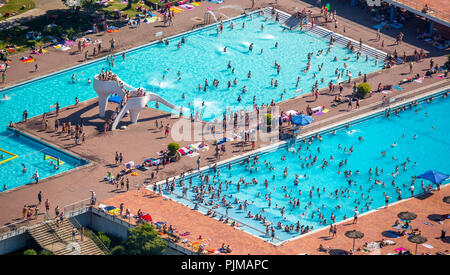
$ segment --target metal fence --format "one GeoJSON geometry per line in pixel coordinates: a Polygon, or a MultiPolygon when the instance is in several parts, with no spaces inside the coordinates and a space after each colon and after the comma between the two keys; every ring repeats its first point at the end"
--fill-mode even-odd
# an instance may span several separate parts
{"type": "Polygon", "coordinates": [[[89,197],[88,199],[86,199],[64,206],[64,210],[63,210],[66,217],[72,217],[72,216],[84,213],[80,211],[85,211],[92,205],[92,201],[89,197]]]}

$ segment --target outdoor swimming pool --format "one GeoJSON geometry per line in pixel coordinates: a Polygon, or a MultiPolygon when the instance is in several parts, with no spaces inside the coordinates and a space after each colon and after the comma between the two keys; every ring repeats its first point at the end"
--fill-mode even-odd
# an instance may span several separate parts
{"type": "Polygon", "coordinates": [[[0,164],[0,171],[2,182],[1,191],[5,191],[2,185],[6,185],[8,190],[30,183],[35,182],[31,177],[37,170],[39,174],[39,180],[43,179],[56,174],[71,170],[77,166],[86,165],[86,161],[69,155],[59,150],[50,147],[23,135],[17,135],[12,131],[8,130],[0,132],[0,148],[10,153],[0,152],[4,156],[3,161],[13,157],[11,154],[17,155],[17,157],[0,164]],[[50,159],[44,160],[44,153],[60,159],[64,164],[60,165],[58,170],[55,170],[54,166],[48,162],[56,163],[55,159],[50,159]],[[27,169],[26,173],[22,172],[23,168],[22,163],[27,169]]]}
{"type": "MultiPolygon", "coordinates": [[[[283,31],[280,25],[272,20],[266,22],[264,17],[252,17],[234,19],[234,30],[231,30],[229,23],[225,23],[223,33],[218,35],[215,26],[187,34],[185,43],[178,50],[177,45],[182,36],[174,37],[168,46],[161,44],[154,44],[129,52],[124,61],[118,54],[112,69],[122,80],[135,87],[143,87],[162,96],[173,104],[203,113],[203,119],[212,120],[216,114],[221,118],[227,108],[234,110],[251,108],[254,95],[256,104],[269,104],[272,99],[279,103],[281,93],[285,90],[283,100],[302,94],[297,89],[309,93],[314,82],[319,80],[319,87],[325,87],[331,79],[336,83],[335,68],[342,68],[345,62],[355,78],[360,73],[368,73],[378,70],[382,67],[382,62],[375,63],[373,57],[366,61],[363,55],[358,61],[355,54],[350,54],[348,50],[338,45],[334,46],[329,54],[325,54],[329,42],[307,32],[291,31],[283,31]],[[307,52],[313,52],[310,71],[306,74],[301,72],[307,66],[307,52]],[[205,78],[209,83],[208,91],[198,90],[198,85],[204,86],[205,78]],[[227,81],[233,82],[235,77],[239,82],[227,89],[227,81]],[[272,78],[280,83],[277,88],[270,86],[272,78]],[[282,69],[278,75],[274,64],[276,60],[282,69]],[[213,87],[212,83],[215,78],[220,81],[218,88],[213,87]],[[234,73],[226,67],[231,60],[234,73]],[[250,43],[254,43],[253,52],[248,51],[250,43]],[[299,75],[301,78],[299,88],[295,87],[299,75]],[[317,57],[317,51],[323,49],[324,53],[317,57]],[[323,69],[319,72],[317,67],[323,63],[323,69]],[[251,79],[246,76],[250,70],[252,74],[251,79]],[[238,95],[242,96],[242,102],[237,101],[238,95]],[[247,92],[243,95],[242,90],[245,85],[247,92]],[[223,52],[224,46],[228,48],[227,53],[223,52]],[[339,61],[332,61],[336,55],[339,61]],[[177,80],[179,70],[181,79],[177,80]],[[350,58],[344,62],[345,57],[350,58]],[[317,74],[314,79],[313,72],[317,74]],[[260,30],[263,23],[264,29],[260,30]],[[278,47],[274,48],[277,41],[278,47]]],[[[0,118],[0,125],[8,125],[10,121],[21,121],[22,112],[26,109],[31,117],[50,111],[50,106],[58,102],[62,108],[75,103],[75,96],[81,101],[95,98],[96,94],[88,81],[103,68],[110,68],[106,59],[91,63],[6,89],[1,93],[7,96],[7,100],[0,100],[0,111],[4,114],[0,118]],[[72,75],[76,76],[77,82],[71,83],[72,75]]],[[[20,142],[7,139],[8,132],[3,132],[4,139],[0,141],[0,148],[6,147],[8,143],[20,142]]],[[[0,175],[8,175],[12,172],[1,164],[0,175]]],[[[21,162],[17,159],[13,159],[8,165],[21,162]]],[[[16,151],[20,155],[31,151],[16,151]]]]}
{"type": "MultiPolygon", "coordinates": [[[[353,217],[355,208],[361,213],[376,209],[385,205],[385,192],[390,198],[390,203],[400,200],[397,186],[401,192],[401,199],[410,198],[411,177],[431,169],[449,174],[450,143],[447,138],[450,121],[445,119],[450,103],[449,98],[436,98],[433,103],[420,102],[418,106],[388,117],[378,116],[353,124],[348,128],[340,127],[334,135],[330,129],[322,134],[323,141],[315,139],[310,145],[299,141],[292,147],[283,146],[265,153],[259,153],[259,164],[254,164],[252,156],[249,167],[253,165],[259,170],[248,171],[242,160],[233,164],[230,171],[227,163],[219,167],[220,175],[215,175],[215,183],[212,184],[214,173],[210,169],[202,174],[209,174],[209,182],[215,189],[216,198],[214,202],[219,205],[224,194],[228,202],[233,202],[236,198],[240,201],[227,211],[230,217],[251,227],[241,227],[246,231],[263,238],[267,238],[264,233],[266,229],[262,222],[246,217],[249,210],[252,215],[261,214],[276,227],[278,222],[287,225],[296,224],[298,220],[301,225],[318,229],[331,223],[331,214],[336,215],[336,222],[353,217]],[[239,192],[236,184],[242,176],[248,184],[254,177],[258,183],[246,186],[241,183],[239,192]],[[250,204],[247,210],[238,210],[238,206],[246,199],[250,204]],[[294,208],[290,203],[293,199],[300,200],[300,205],[294,208]],[[318,213],[323,214],[328,224],[322,224],[318,213]],[[217,191],[222,181],[222,193],[217,200],[217,191]],[[293,184],[297,173],[300,177],[298,185],[293,184]],[[346,177],[343,172],[347,170],[352,172],[352,176],[346,177]],[[323,159],[327,160],[329,165],[322,169],[323,159]],[[315,155],[319,158],[315,164],[311,165],[315,155]],[[339,163],[346,160],[348,163],[339,168],[339,163]],[[284,177],[284,168],[288,166],[288,175],[284,177]],[[375,180],[379,180],[386,184],[375,184],[375,180]],[[271,208],[265,195],[271,198],[271,208]],[[280,214],[285,206],[284,219],[280,214]],[[270,163],[271,170],[265,166],[266,162],[270,163]],[[376,176],[376,166],[381,174],[376,176]],[[353,146],[353,153],[349,153],[349,148],[353,146]],[[263,182],[268,179],[267,189],[263,182]],[[225,180],[233,182],[227,186],[225,180]],[[382,156],[381,151],[386,151],[386,155],[382,156]],[[313,188],[312,199],[309,194],[313,188]],[[395,177],[397,164],[399,169],[395,177]],[[368,173],[372,167],[372,176],[368,173]],[[338,199],[334,190],[338,190],[338,199]],[[364,137],[361,142],[358,137],[364,137]],[[341,209],[335,209],[339,204],[341,209]],[[391,183],[395,179],[395,186],[391,183]]],[[[190,188],[187,197],[191,202],[181,198],[181,188],[178,183],[175,191],[176,195],[164,193],[168,196],[192,208],[195,194],[190,188]]],[[[287,233],[280,229],[276,231],[276,243],[301,235],[295,231],[287,233]]],[[[416,195],[422,193],[421,179],[417,179],[414,184],[416,195]]],[[[193,179],[193,186],[201,186],[200,178],[197,174],[193,179]]],[[[218,218],[226,212],[222,206],[214,210],[219,212],[218,218]]],[[[210,202],[211,192],[205,195],[205,201],[210,202]]],[[[189,178],[184,183],[189,187],[189,178]]],[[[425,187],[431,183],[424,181],[425,187]]],[[[201,212],[207,212],[201,207],[201,212]]]]}

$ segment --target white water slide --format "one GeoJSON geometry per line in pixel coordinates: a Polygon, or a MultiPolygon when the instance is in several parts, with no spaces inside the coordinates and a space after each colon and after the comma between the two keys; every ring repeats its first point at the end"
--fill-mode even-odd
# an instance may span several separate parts
{"type": "Polygon", "coordinates": [[[105,114],[109,96],[115,94],[119,96],[125,104],[118,113],[112,125],[111,130],[115,130],[121,120],[128,111],[130,114],[130,121],[133,123],[137,123],[140,112],[150,102],[156,101],[178,112],[179,108],[164,99],[155,93],[146,91],[142,89],[140,91],[124,82],[117,77],[117,80],[105,81],[98,79],[98,74],[94,78],[93,87],[99,98],[99,116],[103,118],[105,114]],[[127,95],[127,90],[128,92],[128,98],[127,95]]]}

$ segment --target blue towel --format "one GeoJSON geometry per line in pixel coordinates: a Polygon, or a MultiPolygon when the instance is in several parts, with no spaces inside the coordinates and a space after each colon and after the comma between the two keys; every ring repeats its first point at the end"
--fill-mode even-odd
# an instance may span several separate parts
{"type": "Polygon", "coordinates": [[[395,234],[397,232],[391,231],[387,231],[385,234],[386,237],[393,238],[399,238],[399,235],[395,234]]]}
{"type": "Polygon", "coordinates": [[[394,88],[398,90],[402,90],[403,88],[397,85],[398,86],[394,86],[394,88]]]}
{"type": "Polygon", "coordinates": [[[110,102],[113,102],[119,104],[123,101],[122,100],[119,96],[112,96],[108,98],[109,103],[110,102]]]}
{"type": "Polygon", "coordinates": [[[402,28],[403,26],[403,24],[397,22],[393,22],[395,23],[390,24],[390,26],[396,29],[402,28]]]}

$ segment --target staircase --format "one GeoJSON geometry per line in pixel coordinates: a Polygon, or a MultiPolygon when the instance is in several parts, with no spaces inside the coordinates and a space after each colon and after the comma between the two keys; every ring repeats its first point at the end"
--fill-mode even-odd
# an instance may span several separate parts
{"type": "MultiPolygon", "coordinates": [[[[335,43],[346,47],[349,41],[351,42],[356,49],[359,49],[359,42],[356,41],[341,35],[333,32],[327,29],[316,25],[312,29],[310,23],[308,23],[309,28],[308,31],[316,35],[321,37],[326,40],[330,40],[329,39],[331,35],[335,39],[335,43]]],[[[387,55],[386,53],[371,47],[363,44],[362,49],[362,53],[370,57],[375,58],[382,62],[386,59],[387,55]]],[[[285,25],[296,23],[290,20],[294,20],[290,14],[277,10],[275,11],[279,13],[279,19],[280,17],[279,23],[282,24],[287,24],[285,25]]],[[[272,12],[271,8],[263,8],[263,16],[271,18],[273,17],[271,13],[272,12]]]]}
{"type": "Polygon", "coordinates": [[[283,26],[291,29],[292,30],[297,28],[305,18],[304,16],[300,15],[293,15],[287,19],[283,24],[283,26]]]}
{"type": "Polygon", "coordinates": [[[41,248],[51,251],[56,255],[104,255],[104,252],[90,239],[85,236],[83,241],[81,241],[78,232],[75,241],[72,241],[72,231],[74,226],[69,220],[65,220],[58,226],[55,221],[50,221],[42,223],[34,227],[28,229],[28,232],[41,248]]]}

